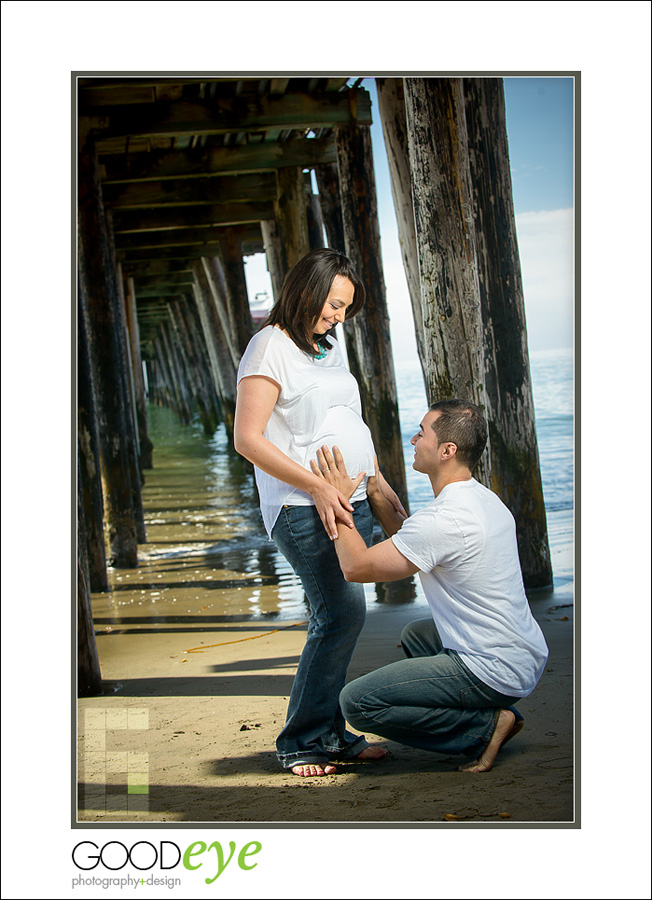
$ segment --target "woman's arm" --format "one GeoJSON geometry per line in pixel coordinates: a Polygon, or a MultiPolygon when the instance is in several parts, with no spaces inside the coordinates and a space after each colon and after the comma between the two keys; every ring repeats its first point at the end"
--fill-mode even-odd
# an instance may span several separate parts
{"type": "Polygon", "coordinates": [[[375,460],[375,476],[369,478],[367,484],[367,494],[373,510],[385,532],[390,537],[398,531],[408,516],[398,496],[388,483],[380,471],[376,455],[375,460]]]}
{"type": "Polygon", "coordinates": [[[390,537],[399,531],[407,516],[397,497],[398,507],[391,502],[380,487],[378,481],[378,477],[370,477],[367,483],[367,492],[369,500],[373,510],[386,534],[390,537]]]}
{"type": "Polygon", "coordinates": [[[333,539],[337,539],[337,520],[352,529],[353,520],[350,514],[353,509],[347,497],[334,487],[294,461],[263,436],[280,392],[280,385],[265,376],[249,376],[242,379],[238,386],[234,427],[234,444],[236,451],[268,474],[311,495],[328,535],[333,539]]]}

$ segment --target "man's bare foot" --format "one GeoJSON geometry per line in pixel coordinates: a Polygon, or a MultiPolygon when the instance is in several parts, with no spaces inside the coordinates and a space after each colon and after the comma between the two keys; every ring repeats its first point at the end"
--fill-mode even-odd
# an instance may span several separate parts
{"type": "Polygon", "coordinates": [[[356,756],[356,759],[365,760],[379,760],[383,759],[388,755],[388,751],[386,749],[379,746],[370,745],[364,749],[361,753],[356,756]]]}
{"type": "Polygon", "coordinates": [[[514,713],[509,710],[503,709],[500,713],[492,738],[482,754],[474,761],[458,768],[459,771],[475,773],[482,773],[490,770],[501,747],[522,729],[524,722],[522,718],[517,719],[514,713]]]}
{"type": "Polygon", "coordinates": [[[331,765],[322,766],[318,764],[303,764],[292,767],[292,772],[297,775],[303,777],[323,776],[327,775],[336,774],[337,771],[335,767],[331,765]]]}

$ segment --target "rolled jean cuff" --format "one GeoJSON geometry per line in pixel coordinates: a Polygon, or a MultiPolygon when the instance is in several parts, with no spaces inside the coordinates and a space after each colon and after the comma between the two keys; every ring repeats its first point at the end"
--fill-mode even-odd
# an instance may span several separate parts
{"type": "Polygon", "coordinates": [[[342,749],[334,751],[330,751],[330,759],[337,759],[344,760],[357,757],[369,744],[364,736],[360,736],[360,739],[342,749]]]}
{"type": "Polygon", "coordinates": [[[293,755],[289,755],[282,758],[279,757],[279,761],[283,769],[290,769],[299,765],[324,765],[329,763],[328,757],[307,754],[299,754],[293,755]]]}

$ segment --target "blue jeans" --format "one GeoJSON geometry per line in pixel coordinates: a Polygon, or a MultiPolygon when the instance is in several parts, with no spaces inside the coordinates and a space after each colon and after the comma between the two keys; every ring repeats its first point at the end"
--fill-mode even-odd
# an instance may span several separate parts
{"type": "Polygon", "coordinates": [[[429,618],[412,622],[403,629],[401,641],[407,659],[393,663],[355,680],[342,689],[340,700],[346,720],[356,728],[363,729],[410,746],[446,754],[462,754],[474,760],[490,742],[501,708],[510,708],[519,720],[523,717],[511,706],[517,699],[497,692],[480,681],[463,663],[456,651],[444,648],[433,620],[429,618]]]}
{"type": "MultiPolygon", "coordinates": [[[[302,652],[289,701],[286,723],[276,742],[278,758],[284,768],[302,764],[322,764],[333,758],[350,758],[358,755],[368,744],[364,738],[348,732],[339,703],[339,694],[345,682],[347,669],[358,637],[364,624],[366,613],[364,589],[362,585],[347,583],[342,574],[333,543],[329,538],[314,506],[286,506],[282,510],[271,534],[278,548],[300,578],[310,606],[310,616],[306,642],[302,652]]],[[[366,499],[354,505],[353,517],[357,528],[368,546],[371,541],[373,522],[369,503],[366,499]]]]}

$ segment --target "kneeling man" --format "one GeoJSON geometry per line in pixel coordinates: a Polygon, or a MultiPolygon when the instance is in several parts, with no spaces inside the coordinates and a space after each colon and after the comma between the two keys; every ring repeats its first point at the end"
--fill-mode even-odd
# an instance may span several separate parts
{"type": "MultiPolygon", "coordinates": [[[[418,572],[433,616],[406,626],[400,639],[407,659],[386,666],[348,684],[339,696],[344,715],[353,726],[408,745],[447,754],[462,754],[473,760],[459,770],[476,773],[489,771],[501,746],[521,730],[524,720],[512,704],[531,693],[544,670],[549,650],[526,600],[519,562],[514,518],[498,496],[475,480],[471,473],[487,443],[487,424],[479,408],[465,401],[451,400],[434,403],[411,442],[415,448],[413,467],[430,478],[435,500],[408,518],[392,502],[384,480],[377,475],[368,481],[368,496],[390,539],[368,549],[358,532],[339,524],[336,548],[345,579],[355,582],[396,581],[418,572]]],[[[312,469],[347,494],[351,484],[338,450],[323,449],[312,469]]]]}

